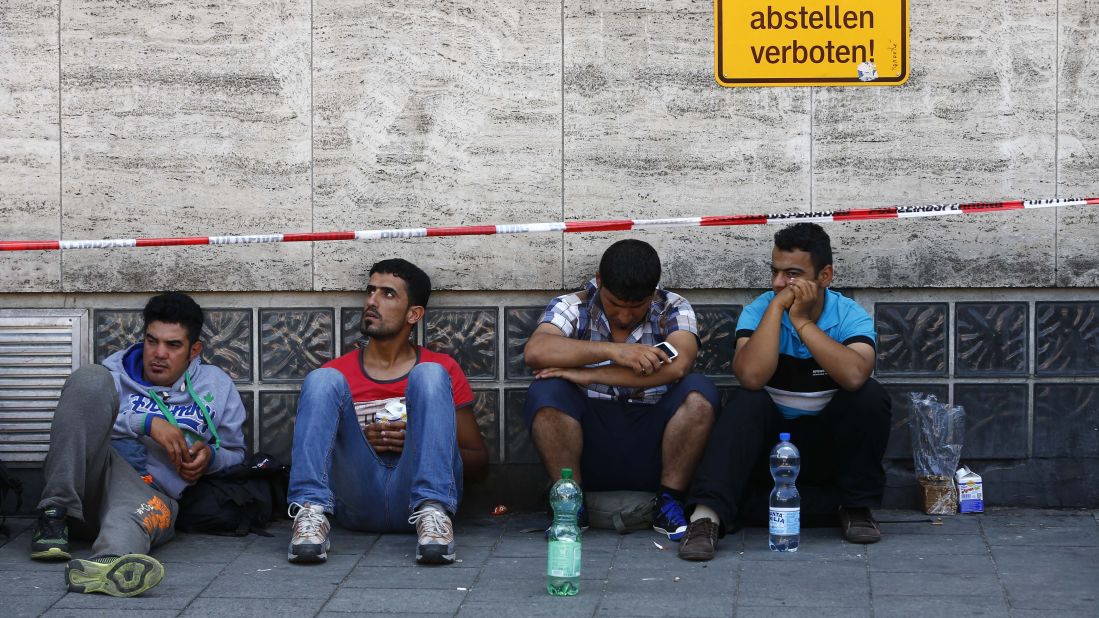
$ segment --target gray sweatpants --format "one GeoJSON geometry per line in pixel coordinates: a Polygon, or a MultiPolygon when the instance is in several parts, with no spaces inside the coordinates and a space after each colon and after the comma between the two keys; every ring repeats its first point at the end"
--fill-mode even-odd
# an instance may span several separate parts
{"type": "Polygon", "coordinates": [[[94,539],[93,557],[147,552],[152,548],[173,538],[179,503],[146,483],[138,473],[111,445],[111,430],[119,408],[119,397],[110,372],[98,364],[76,370],[65,383],[52,422],[50,447],[44,468],[45,484],[39,508],[64,507],[68,510],[70,530],[75,538],[94,539]]]}

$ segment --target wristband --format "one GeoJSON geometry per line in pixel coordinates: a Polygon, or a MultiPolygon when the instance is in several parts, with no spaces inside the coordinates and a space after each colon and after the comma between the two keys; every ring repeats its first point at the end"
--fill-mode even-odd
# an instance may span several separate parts
{"type": "Polygon", "coordinates": [[[806,321],[808,322],[803,323],[801,327],[794,329],[800,339],[801,337],[802,339],[801,330],[813,323],[810,321],[806,321]]]}

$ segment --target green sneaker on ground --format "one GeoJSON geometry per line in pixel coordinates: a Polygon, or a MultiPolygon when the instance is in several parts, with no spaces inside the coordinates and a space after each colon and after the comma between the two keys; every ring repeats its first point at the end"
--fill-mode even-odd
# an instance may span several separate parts
{"type": "Polygon", "coordinates": [[[85,560],[77,559],[70,561],[66,567],[65,575],[69,591],[84,593],[102,593],[117,597],[130,597],[138,595],[156,586],[163,578],[164,568],[158,561],[149,556],[141,554],[128,554],[120,557],[111,556],[85,560]]]}
{"type": "Polygon", "coordinates": [[[31,558],[37,560],[67,560],[71,558],[69,538],[68,534],[66,509],[62,507],[49,507],[44,509],[39,509],[39,517],[32,526],[31,547],[31,558]]]}

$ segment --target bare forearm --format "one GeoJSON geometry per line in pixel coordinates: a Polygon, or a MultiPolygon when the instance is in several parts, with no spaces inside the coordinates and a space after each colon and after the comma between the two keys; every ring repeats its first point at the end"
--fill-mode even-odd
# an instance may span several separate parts
{"type": "Polygon", "coordinates": [[[656,372],[648,375],[639,375],[629,368],[616,365],[607,365],[580,369],[584,376],[583,384],[603,384],[622,387],[645,388],[669,384],[682,378],[690,370],[690,366],[685,362],[679,364],[682,359],[677,359],[670,364],[661,365],[656,372]]]}
{"type": "Polygon", "coordinates": [[[524,349],[524,359],[527,365],[533,369],[540,369],[548,367],[580,367],[612,359],[614,343],[586,341],[539,333],[534,333],[528,341],[524,349]]]}
{"type": "Polygon", "coordinates": [[[767,308],[763,318],[749,339],[737,352],[734,358],[734,373],[741,385],[751,390],[761,389],[773,376],[778,364],[779,339],[783,309],[781,305],[773,303],[767,308]]]}
{"type": "Polygon", "coordinates": [[[816,361],[841,388],[848,391],[854,391],[861,387],[869,377],[873,367],[857,352],[828,336],[813,323],[806,323],[798,329],[799,336],[816,361]]]}

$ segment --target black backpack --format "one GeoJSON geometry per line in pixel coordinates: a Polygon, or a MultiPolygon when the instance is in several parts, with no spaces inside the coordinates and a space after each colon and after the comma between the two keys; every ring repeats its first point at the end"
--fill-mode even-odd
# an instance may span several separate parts
{"type": "Polygon", "coordinates": [[[9,536],[5,523],[8,511],[4,508],[8,498],[9,492],[14,494],[16,504],[13,513],[18,513],[22,507],[22,495],[23,489],[21,480],[12,475],[0,460],[0,533],[6,537],[9,536]]]}
{"type": "Polygon", "coordinates": [[[285,510],[289,468],[270,455],[257,452],[242,463],[228,468],[216,476],[205,476],[185,490],[179,502],[180,510],[175,527],[178,531],[234,536],[243,536],[251,532],[270,537],[264,530],[271,521],[282,516],[285,510]]]}

